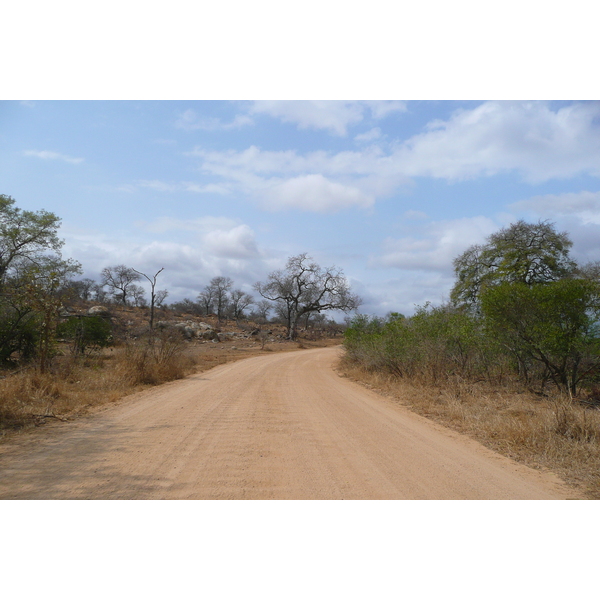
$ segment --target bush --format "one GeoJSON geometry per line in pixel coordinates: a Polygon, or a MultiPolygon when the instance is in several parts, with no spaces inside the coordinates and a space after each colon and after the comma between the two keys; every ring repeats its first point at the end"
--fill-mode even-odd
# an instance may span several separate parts
{"type": "Polygon", "coordinates": [[[71,348],[74,355],[82,355],[109,346],[112,342],[112,328],[110,322],[98,316],[83,316],[81,317],[70,317],[65,321],[59,324],[57,328],[57,336],[66,340],[70,340],[72,344],[71,348]]]}
{"type": "Polygon", "coordinates": [[[183,356],[186,345],[178,333],[164,331],[159,333],[151,332],[147,338],[128,344],[125,349],[124,358],[121,369],[124,378],[133,385],[142,384],[150,384],[154,385],[184,377],[192,363],[191,359],[186,360],[183,356]]]}

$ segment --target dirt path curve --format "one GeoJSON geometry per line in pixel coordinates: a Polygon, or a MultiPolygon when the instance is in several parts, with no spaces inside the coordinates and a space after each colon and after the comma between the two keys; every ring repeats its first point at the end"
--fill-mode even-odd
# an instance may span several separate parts
{"type": "Polygon", "coordinates": [[[0,447],[0,498],[25,499],[559,499],[578,497],[555,477],[523,467],[484,448],[477,443],[407,411],[397,404],[341,377],[332,370],[340,351],[336,347],[254,357],[224,366],[135,395],[123,403],[73,423],[49,425],[36,434],[19,436],[0,447]]]}

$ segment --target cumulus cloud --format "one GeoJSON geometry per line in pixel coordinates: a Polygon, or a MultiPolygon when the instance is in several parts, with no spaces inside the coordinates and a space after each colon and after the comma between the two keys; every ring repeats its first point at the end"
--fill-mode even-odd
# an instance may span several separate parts
{"type": "Polygon", "coordinates": [[[163,266],[165,270],[159,276],[159,288],[169,289],[169,301],[177,301],[185,297],[194,298],[213,276],[224,275],[232,277],[237,284],[250,291],[253,283],[264,278],[273,267],[268,257],[264,257],[257,246],[254,233],[250,227],[227,218],[207,217],[195,220],[188,228],[183,220],[164,218],[149,224],[138,224],[138,231],[147,232],[152,235],[131,235],[128,239],[114,238],[109,235],[79,230],[65,225],[61,230],[66,242],[63,249],[65,257],[72,256],[82,263],[85,276],[99,281],[102,268],[107,266],[124,263],[143,272],[154,273],[163,266]],[[195,235],[187,241],[181,235],[179,241],[156,239],[156,234],[174,230],[190,231],[195,235]]]}
{"type": "Polygon", "coordinates": [[[365,102],[353,101],[255,101],[250,109],[250,114],[267,114],[282,121],[296,124],[299,129],[324,129],[337,136],[346,136],[348,128],[361,122],[365,117],[365,113],[368,107],[374,119],[381,119],[393,112],[399,111],[406,112],[406,104],[398,101],[369,101],[365,102]]]}
{"type": "Polygon", "coordinates": [[[346,136],[348,126],[358,123],[363,119],[363,107],[355,102],[331,101],[255,101],[249,112],[253,114],[262,113],[277,118],[282,121],[296,124],[299,129],[324,129],[339,136],[346,136]]]}
{"type": "Polygon", "coordinates": [[[66,162],[72,164],[79,164],[84,162],[85,158],[77,158],[58,153],[57,152],[47,151],[28,150],[23,152],[23,156],[31,156],[39,158],[45,160],[58,160],[66,162]]]}
{"type": "Polygon", "coordinates": [[[214,217],[209,216],[201,218],[188,220],[175,219],[170,217],[162,217],[149,223],[141,221],[136,223],[137,228],[150,233],[163,234],[174,231],[195,233],[198,237],[196,239],[202,251],[218,258],[253,258],[260,255],[255,238],[255,232],[247,225],[226,217],[214,217]]]}
{"type": "Polygon", "coordinates": [[[218,257],[239,259],[244,258],[253,258],[259,255],[254,233],[247,225],[244,224],[228,230],[217,230],[207,233],[204,237],[204,243],[207,250],[212,254],[218,257]]]}
{"type": "Polygon", "coordinates": [[[553,222],[558,230],[565,231],[573,242],[572,255],[574,259],[581,263],[600,260],[600,192],[581,191],[573,193],[552,194],[537,196],[511,204],[510,208],[518,212],[525,212],[538,218],[549,219],[553,222]]]}
{"type": "MultiPolygon", "coordinates": [[[[273,208],[273,191],[294,193],[300,187],[311,182],[316,185],[318,175],[321,188],[336,184],[340,195],[339,206],[370,206],[374,200],[408,189],[414,177],[434,177],[451,181],[490,176],[511,171],[519,173],[526,181],[537,182],[569,177],[585,173],[600,176],[600,103],[574,103],[555,110],[546,102],[485,102],[473,109],[456,111],[447,121],[436,120],[430,123],[423,132],[405,140],[395,140],[386,151],[377,144],[378,127],[356,137],[359,142],[374,142],[360,150],[336,152],[317,151],[301,153],[295,150],[271,151],[252,146],[242,150],[210,151],[197,147],[187,155],[200,159],[200,171],[222,179],[224,187],[265,200],[265,206],[273,208]],[[348,188],[357,191],[351,200],[348,188]]],[[[356,112],[333,111],[330,122],[327,111],[318,111],[320,121],[310,120],[308,116],[315,108],[313,104],[301,103],[295,108],[287,103],[269,103],[263,107],[277,114],[285,110],[285,118],[292,119],[293,109],[306,116],[298,121],[308,127],[310,122],[342,133],[351,120],[349,114],[363,114],[365,103],[355,103],[356,112]]],[[[287,204],[291,207],[298,207],[298,201],[294,195],[287,204]]],[[[318,202],[312,209],[321,211],[324,203],[318,202]]],[[[282,209],[287,205],[282,197],[278,205],[282,209]]],[[[308,211],[311,203],[304,203],[308,211]]]]}
{"type": "Polygon", "coordinates": [[[412,176],[426,176],[456,180],[492,175],[513,170],[519,172],[529,182],[540,182],[555,178],[567,178],[584,172],[600,177],[600,102],[575,103],[553,111],[547,102],[485,102],[473,109],[456,111],[448,121],[437,120],[430,123],[426,132],[413,136],[398,148],[394,158],[406,174],[412,176]]]}
{"type": "Polygon", "coordinates": [[[589,223],[600,224],[600,192],[581,191],[581,192],[552,195],[553,194],[532,197],[532,198],[511,204],[510,208],[518,211],[522,210],[529,211],[542,216],[548,217],[569,215],[568,216],[576,216],[584,223],[589,223]]]}
{"type": "Polygon", "coordinates": [[[499,225],[490,218],[480,216],[476,217],[428,223],[421,228],[421,237],[408,236],[399,239],[387,238],[383,244],[382,254],[371,259],[371,267],[390,267],[410,271],[414,270],[433,271],[447,274],[452,271],[453,260],[471,245],[484,242],[487,237],[498,229],[499,225]]]}
{"type": "Polygon", "coordinates": [[[400,101],[366,101],[365,104],[370,108],[373,119],[382,119],[394,112],[407,112],[407,107],[406,102],[400,101]]]}
{"type": "Polygon", "coordinates": [[[200,159],[200,169],[206,173],[224,179],[227,185],[241,193],[251,195],[269,209],[297,208],[319,211],[339,210],[346,207],[370,207],[375,198],[391,194],[402,184],[409,184],[408,178],[403,175],[395,164],[381,150],[374,146],[359,152],[346,151],[333,154],[323,151],[316,151],[302,155],[294,150],[280,151],[264,151],[254,145],[242,151],[208,151],[198,147],[187,155],[200,159]],[[300,198],[298,193],[316,194],[317,200],[313,201],[308,197],[300,198]]]}
{"type": "Polygon", "coordinates": [[[266,190],[263,196],[265,206],[272,210],[279,210],[292,208],[301,210],[317,212],[336,212],[343,209],[355,206],[363,208],[367,208],[373,205],[374,198],[365,194],[355,187],[350,186],[330,181],[319,174],[310,174],[293,178],[274,185],[266,190]]]}
{"type": "Polygon", "coordinates": [[[381,129],[378,126],[364,133],[355,136],[354,140],[359,143],[366,143],[371,142],[382,137],[381,129]]]}
{"type": "Polygon", "coordinates": [[[216,131],[221,130],[229,130],[236,129],[253,124],[252,118],[247,115],[241,114],[236,115],[232,121],[227,123],[218,118],[207,118],[199,117],[197,113],[192,109],[188,109],[182,113],[175,122],[175,127],[189,131],[196,130],[216,131]]]}

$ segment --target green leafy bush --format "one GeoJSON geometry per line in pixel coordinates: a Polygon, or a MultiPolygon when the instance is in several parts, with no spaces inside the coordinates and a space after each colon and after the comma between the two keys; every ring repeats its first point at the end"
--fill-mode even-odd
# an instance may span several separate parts
{"type": "Polygon", "coordinates": [[[70,317],[65,321],[59,324],[57,328],[57,333],[58,337],[71,341],[72,345],[72,352],[77,355],[82,355],[99,349],[108,346],[112,343],[112,328],[110,322],[98,316],[83,316],[79,317],[70,317]]]}

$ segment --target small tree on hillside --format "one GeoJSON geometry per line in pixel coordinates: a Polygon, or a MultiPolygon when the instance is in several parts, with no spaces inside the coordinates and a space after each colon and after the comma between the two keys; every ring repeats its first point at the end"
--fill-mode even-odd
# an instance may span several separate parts
{"type": "Polygon", "coordinates": [[[121,264],[113,267],[107,267],[102,270],[102,285],[108,287],[116,300],[127,306],[132,294],[132,286],[141,279],[141,275],[133,269],[121,264]]]}
{"type": "Polygon", "coordinates": [[[232,279],[228,277],[219,276],[212,279],[206,291],[211,293],[217,313],[220,322],[225,316],[226,310],[229,300],[229,291],[233,285],[232,279]]]}
{"type": "Polygon", "coordinates": [[[204,314],[208,315],[214,313],[214,289],[207,285],[204,290],[198,295],[198,304],[202,307],[204,314]]]}
{"type": "Polygon", "coordinates": [[[231,315],[238,323],[243,316],[245,309],[249,306],[253,304],[253,297],[239,289],[235,289],[230,294],[230,304],[229,304],[231,315]]]}

